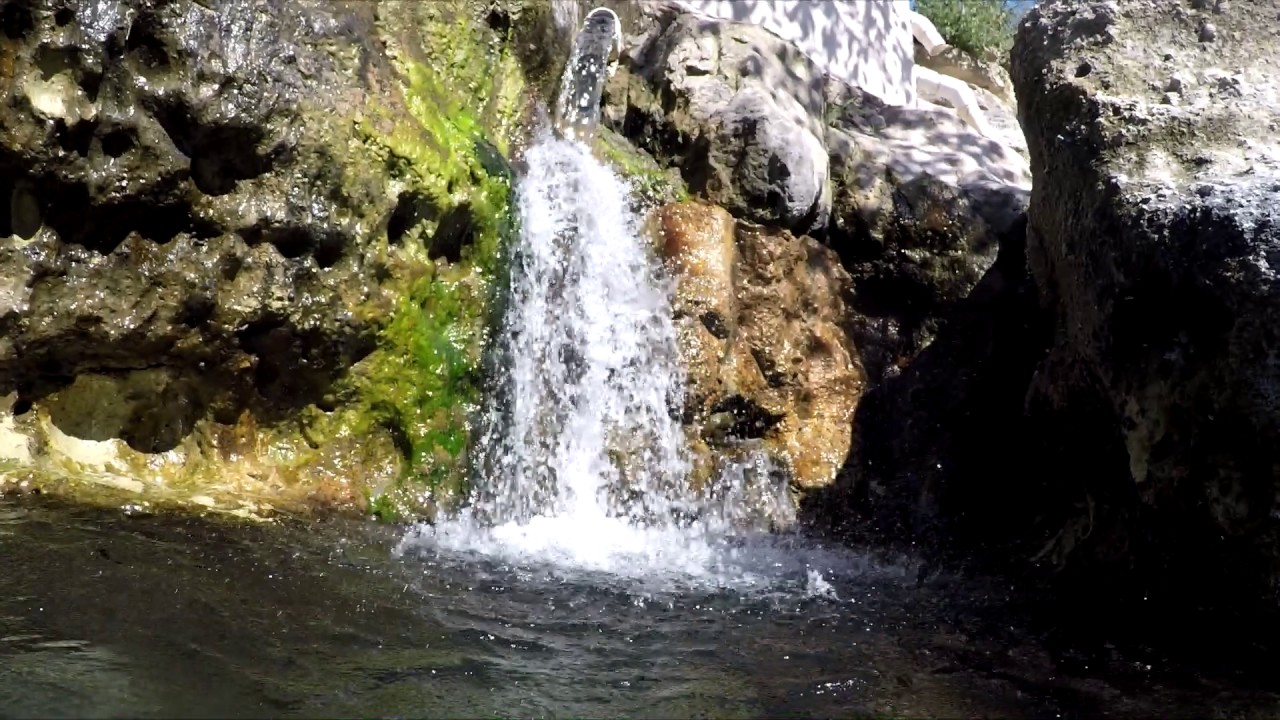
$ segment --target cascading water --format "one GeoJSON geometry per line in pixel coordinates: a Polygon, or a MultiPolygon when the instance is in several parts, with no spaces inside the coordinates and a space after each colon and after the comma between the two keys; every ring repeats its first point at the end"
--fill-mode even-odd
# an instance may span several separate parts
{"type": "Polygon", "coordinates": [[[508,309],[495,346],[492,370],[497,380],[480,421],[472,460],[477,476],[469,508],[427,530],[438,547],[539,560],[615,573],[721,575],[732,561],[732,535],[739,527],[748,484],[758,503],[763,482],[765,501],[789,512],[785,488],[759,461],[726,468],[707,494],[693,491],[688,482],[690,466],[680,419],[684,386],[667,281],[642,234],[641,221],[630,208],[628,184],[595,158],[583,141],[595,134],[601,90],[613,44],[620,41],[616,16],[604,9],[588,14],[565,70],[554,124],[525,152],[525,173],[519,183],[520,237],[512,251],[508,309]]]}

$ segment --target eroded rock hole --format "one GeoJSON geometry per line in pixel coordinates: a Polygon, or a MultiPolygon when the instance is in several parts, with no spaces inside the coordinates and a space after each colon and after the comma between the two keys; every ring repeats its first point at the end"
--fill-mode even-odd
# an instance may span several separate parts
{"type": "Polygon", "coordinates": [[[0,238],[4,238],[13,234],[11,217],[12,195],[14,190],[14,186],[0,175],[0,201],[0,221],[0,238]]]}
{"type": "Polygon", "coordinates": [[[712,336],[718,339],[723,340],[727,339],[729,335],[728,327],[721,315],[717,312],[713,311],[708,311],[699,316],[699,320],[712,336]]]}
{"type": "Polygon", "coordinates": [[[485,19],[488,26],[500,34],[504,35],[509,32],[512,26],[512,19],[509,12],[505,9],[500,7],[495,6],[491,7],[485,19]]]}
{"type": "Polygon", "coordinates": [[[328,268],[337,264],[344,257],[346,246],[346,237],[336,233],[325,233],[319,237],[312,255],[320,268],[328,268]]]}
{"type": "Polygon", "coordinates": [[[130,26],[126,35],[125,44],[125,51],[131,54],[144,66],[151,69],[164,69],[169,67],[172,63],[168,46],[161,37],[162,26],[160,20],[153,13],[143,13],[136,18],[130,26]]]}
{"type": "Polygon", "coordinates": [[[11,190],[8,196],[6,205],[7,215],[4,223],[0,224],[0,230],[7,228],[7,234],[15,235],[25,240],[32,239],[39,230],[43,223],[43,212],[39,199],[31,189],[20,184],[11,190]]]}
{"type": "Polygon", "coordinates": [[[780,422],[784,416],[771,412],[749,399],[739,395],[733,395],[716,404],[712,409],[712,414],[727,413],[732,416],[733,422],[726,430],[727,437],[731,439],[744,440],[761,438],[780,422]]]}
{"type": "Polygon", "coordinates": [[[137,145],[136,133],[130,129],[115,129],[105,134],[101,139],[101,146],[104,153],[111,158],[120,158],[137,145]]]}
{"type": "Polygon", "coordinates": [[[66,47],[43,44],[37,50],[34,59],[44,81],[48,81],[61,74],[69,74],[85,94],[90,102],[96,102],[104,75],[99,71],[90,67],[86,61],[81,49],[77,47],[66,47]]]}
{"type": "Polygon", "coordinates": [[[304,227],[289,226],[273,227],[260,227],[256,226],[239,232],[242,239],[251,246],[266,243],[275,247],[282,257],[289,259],[295,259],[310,255],[315,259],[318,266],[322,268],[331,267],[341,260],[345,254],[347,238],[343,234],[332,232],[317,232],[304,227]]]}
{"type": "Polygon", "coordinates": [[[313,243],[309,233],[306,229],[294,227],[261,227],[255,226],[239,232],[245,243],[251,246],[267,243],[275,247],[282,256],[288,259],[294,259],[304,256],[311,248],[313,243]]]}
{"type": "Polygon", "coordinates": [[[63,119],[59,118],[55,123],[54,129],[57,142],[62,150],[69,153],[73,152],[83,157],[88,156],[98,125],[97,121],[85,120],[68,125],[63,119]]]}
{"type": "Polygon", "coordinates": [[[213,317],[217,306],[214,299],[203,295],[194,295],[185,299],[176,317],[177,322],[191,328],[196,328],[205,324],[213,317]]]}
{"type": "Polygon", "coordinates": [[[190,176],[196,188],[205,195],[218,196],[231,193],[239,181],[256,178],[270,171],[273,163],[271,157],[258,154],[258,147],[263,138],[262,128],[229,124],[207,125],[201,123],[189,107],[180,104],[151,107],[153,115],[168,135],[176,148],[191,160],[190,176]]]}
{"type": "Polygon", "coordinates": [[[79,48],[73,47],[57,47],[46,44],[42,44],[37,50],[34,60],[37,67],[40,71],[42,80],[47,81],[59,74],[66,71],[75,71],[79,69],[79,48]]]}
{"type": "Polygon", "coordinates": [[[261,408],[260,418],[269,421],[273,417],[285,417],[294,409],[316,404],[325,397],[338,374],[372,350],[377,336],[371,333],[333,336],[316,331],[302,331],[281,318],[269,317],[253,321],[236,334],[241,348],[256,358],[252,379],[257,392],[267,405],[261,408]]]}
{"type": "Polygon", "coordinates": [[[163,244],[190,230],[192,225],[190,209],[187,205],[157,205],[151,202],[133,201],[102,205],[95,204],[86,187],[78,184],[59,184],[35,188],[45,205],[44,223],[51,227],[64,242],[83,246],[106,255],[115,251],[126,238],[135,233],[145,240],[163,244]]]}
{"type": "Polygon", "coordinates": [[[6,37],[15,40],[21,40],[27,37],[35,28],[35,20],[29,3],[19,0],[6,3],[0,10],[0,24],[6,37]]]}
{"type": "Polygon", "coordinates": [[[393,244],[401,242],[407,233],[420,223],[438,217],[439,209],[431,199],[424,194],[413,192],[405,192],[398,197],[396,205],[388,220],[387,229],[388,241],[393,244]]]}
{"type": "Polygon", "coordinates": [[[428,248],[428,256],[432,259],[442,258],[450,262],[457,262],[461,259],[462,249],[474,243],[477,228],[471,206],[465,203],[449,210],[441,219],[428,248]]]}
{"type": "Polygon", "coordinates": [[[227,125],[197,129],[191,144],[191,176],[196,188],[206,195],[215,196],[228,194],[233,191],[239,181],[256,178],[270,171],[271,159],[258,154],[257,147],[263,136],[260,128],[227,125]]]}
{"type": "Polygon", "coordinates": [[[227,255],[222,258],[219,263],[219,272],[222,279],[228,282],[234,281],[238,276],[245,262],[237,255],[227,255]]]}
{"type": "Polygon", "coordinates": [[[66,7],[62,7],[54,12],[54,22],[59,27],[63,27],[73,22],[75,18],[75,12],[70,8],[66,7]]]}

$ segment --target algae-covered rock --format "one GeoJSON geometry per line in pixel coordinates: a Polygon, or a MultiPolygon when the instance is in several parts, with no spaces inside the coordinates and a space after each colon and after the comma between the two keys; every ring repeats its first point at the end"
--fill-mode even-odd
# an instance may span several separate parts
{"type": "MultiPolygon", "coordinates": [[[[148,487],[174,489],[180,476],[199,486],[235,488],[243,477],[275,473],[287,479],[260,481],[261,496],[314,496],[356,505],[396,487],[457,487],[466,436],[465,409],[476,393],[475,379],[506,213],[508,180],[502,155],[515,131],[524,90],[522,73],[503,45],[506,36],[485,24],[487,4],[467,2],[314,2],[303,0],[196,2],[18,0],[4,5],[0,57],[0,347],[0,394],[15,393],[11,423],[29,431],[28,458],[8,457],[36,477],[77,478],[82,463],[63,464],[56,437],[111,445],[100,452],[121,458],[120,475],[148,487]],[[253,436],[233,452],[214,439],[230,431],[253,436]],[[364,451],[386,445],[393,459],[364,451]],[[271,470],[245,470],[240,461],[271,470]]],[[[430,506],[422,491],[398,510],[430,506]]]]}

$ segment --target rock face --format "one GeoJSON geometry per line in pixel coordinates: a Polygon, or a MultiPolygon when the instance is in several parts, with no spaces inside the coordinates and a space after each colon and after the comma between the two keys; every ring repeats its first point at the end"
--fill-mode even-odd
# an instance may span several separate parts
{"type": "Polygon", "coordinates": [[[664,16],[642,39],[631,41],[625,60],[629,71],[618,73],[607,90],[606,122],[666,163],[680,167],[690,190],[746,219],[802,232],[825,225],[830,208],[828,164],[823,136],[823,74],[801,51],[760,27],[740,23],[702,19],[689,13],[664,16]]]}
{"type": "MultiPolygon", "coordinates": [[[[299,35],[341,38],[343,33],[370,32],[372,18],[345,18],[286,5],[279,13],[244,5],[229,7],[223,26],[179,5],[154,8],[92,2],[79,7],[13,3],[6,5],[6,111],[0,125],[0,190],[11,209],[3,226],[6,339],[0,351],[0,373],[27,398],[85,371],[157,368],[180,377],[230,371],[234,354],[254,372],[235,372],[205,387],[223,397],[183,393],[194,416],[235,396],[305,400],[326,384],[324,376],[369,350],[369,324],[333,321],[341,308],[352,308],[368,298],[366,233],[358,231],[359,221],[390,213],[389,199],[368,183],[346,182],[340,142],[350,131],[307,106],[314,91],[334,99],[334,118],[352,114],[366,92],[345,60],[300,43],[299,35]],[[305,359],[314,373],[274,373],[269,368],[305,359]],[[254,28],[254,34],[232,33],[227,27],[254,28]],[[327,191],[333,202],[311,202],[327,191]]],[[[167,449],[191,426],[191,417],[172,419],[174,433],[126,430],[140,449],[167,449]]]]}
{"type": "Polygon", "coordinates": [[[811,239],[733,219],[725,209],[697,202],[664,206],[658,211],[664,257],[677,282],[675,313],[681,351],[690,370],[686,421],[709,449],[721,452],[754,441],[787,472],[794,486],[804,491],[829,484],[848,455],[853,414],[863,385],[863,374],[848,331],[850,280],[834,253],[811,239]]]}
{"type": "MultiPolygon", "coordinates": [[[[794,487],[807,493],[833,484],[863,432],[892,418],[850,422],[866,387],[872,393],[929,345],[993,266],[1002,238],[1015,235],[1019,249],[1029,181],[1024,160],[1013,150],[975,134],[951,111],[888,107],[872,95],[825,77],[790,44],[755,26],[689,15],[669,8],[627,42],[620,70],[607,87],[603,121],[662,163],[678,170],[693,195],[725,209],[719,212],[696,204],[665,209],[659,218],[680,287],[682,341],[689,367],[691,426],[719,454],[716,437],[747,438],[771,447],[793,472],[794,487]]],[[[871,473],[851,470],[864,488],[871,473]]]]}
{"type": "Polygon", "coordinates": [[[1076,508],[1066,516],[1040,557],[1057,561],[1168,569],[1209,586],[1249,588],[1271,594],[1276,573],[1280,484],[1280,394],[1280,293],[1275,266],[1280,240],[1276,202],[1280,194],[1280,44],[1274,32],[1278,2],[1045,2],[1020,27],[1012,68],[1035,179],[1028,232],[1028,259],[1043,301],[1057,323],[1053,348],[1038,370],[1029,405],[1055,437],[1045,485],[1074,489],[1076,508]]]}
{"type": "MultiPolygon", "coordinates": [[[[334,383],[384,342],[381,333],[410,286],[460,261],[486,224],[482,199],[452,197],[451,177],[484,177],[470,143],[447,135],[450,108],[429,95],[423,37],[433,26],[465,18],[465,4],[275,2],[173,3],[18,0],[4,4],[0,45],[0,385],[0,395],[16,392],[14,412],[80,441],[117,443],[114,450],[144,456],[176,450],[188,460],[205,451],[191,446],[202,422],[235,427],[245,413],[265,426],[293,420],[307,407],[320,406],[322,415],[359,400],[334,383]]],[[[497,107],[512,89],[477,84],[479,104],[497,107]]],[[[475,72],[504,75],[482,52],[475,52],[475,72]]],[[[465,33],[454,39],[457,52],[470,49],[465,33]]],[[[32,443],[51,447],[33,428],[32,443]]],[[[360,488],[352,486],[347,499],[360,500],[360,488]]]]}

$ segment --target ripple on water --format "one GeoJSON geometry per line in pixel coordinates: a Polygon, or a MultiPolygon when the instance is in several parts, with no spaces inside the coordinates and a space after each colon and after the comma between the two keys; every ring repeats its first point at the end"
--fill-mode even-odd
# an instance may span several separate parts
{"type": "MultiPolygon", "coordinates": [[[[860,587],[872,582],[901,580],[908,573],[905,563],[880,560],[842,547],[829,547],[803,535],[756,532],[733,535],[717,535],[694,528],[637,526],[616,518],[585,519],[578,516],[541,516],[523,524],[509,523],[492,527],[482,526],[464,513],[435,525],[421,524],[408,531],[394,550],[397,557],[429,561],[433,567],[464,567],[471,571],[479,564],[515,580],[581,584],[619,592],[641,600],[728,592],[746,599],[788,601],[815,599],[839,603],[841,586],[860,587]]],[[[846,596],[857,596],[856,588],[846,596]]]]}

